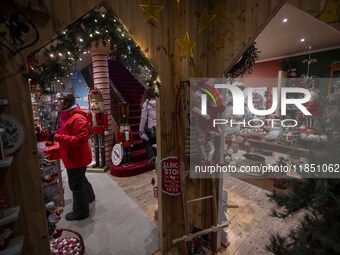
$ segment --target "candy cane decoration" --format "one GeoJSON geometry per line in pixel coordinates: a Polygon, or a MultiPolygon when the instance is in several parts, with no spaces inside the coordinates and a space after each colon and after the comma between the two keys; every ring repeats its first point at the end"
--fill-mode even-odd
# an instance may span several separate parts
{"type": "Polygon", "coordinates": [[[93,72],[94,83],[94,87],[101,91],[103,98],[104,106],[104,110],[108,115],[108,127],[109,135],[105,136],[105,165],[110,165],[111,160],[112,142],[112,119],[111,110],[110,89],[109,80],[108,59],[107,54],[94,51],[92,54],[93,72]]]}

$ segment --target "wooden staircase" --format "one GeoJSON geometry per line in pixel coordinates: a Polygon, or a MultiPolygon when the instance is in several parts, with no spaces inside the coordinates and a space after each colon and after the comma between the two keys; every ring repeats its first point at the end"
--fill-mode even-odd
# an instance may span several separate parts
{"type": "Polygon", "coordinates": [[[128,120],[130,128],[133,133],[133,145],[131,156],[131,161],[133,164],[126,167],[121,166],[123,165],[116,166],[111,163],[110,170],[111,175],[119,177],[125,177],[137,175],[154,169],[154,164],[148,164],[148,160],[147,155],[145,151],[143,142],[139,135],[139,125],[141,113],[141,108],[140,103],[145,89],[134,77],[125,67],[121,62],[117,61],[109,60],[109,72],[110,78],[114,85],[118,90],[129,106],[128,116],[128,120]]]}

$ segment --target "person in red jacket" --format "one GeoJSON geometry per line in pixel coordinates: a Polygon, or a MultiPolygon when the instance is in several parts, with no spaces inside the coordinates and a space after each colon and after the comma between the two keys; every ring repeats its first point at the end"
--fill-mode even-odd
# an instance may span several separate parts
{"type": "Polygon", "coordinates": [[[66,214],[66,220],[80,220],[89,217],[89,203],[95,199],[95,195],[92,186],[85,176],[86,168],[92,161],[92,153],[88,142],[89,130],[86,113],[76,104],[74,95],[70,94],[65,95],[58,93],[56,97],[56,107],[59,113],[59,117],[57,133],[51,135],[50,140],[55,141],[59,143],[60,156],[67,170],[68,180],[70,189],[73,195],[73,211],[66,214]]]}

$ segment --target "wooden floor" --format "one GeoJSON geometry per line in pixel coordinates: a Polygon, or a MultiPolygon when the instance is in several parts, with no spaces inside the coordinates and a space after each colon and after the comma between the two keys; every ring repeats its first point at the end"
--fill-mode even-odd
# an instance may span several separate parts
{"type": "MultiPolygon", "coordinates": [[[[228,238],[231,244],[227,249],[223,249],[217,254],[224,255],[250,255],[271,254],[266,250],[265,246],[269,239],[270,234],[278,231],[282,234],[287,233],[289,229],[293,227],[296,222],[280,220],[269,216],[271,210],[273,206],[266,195],[271,192],[235,178],[224,179],[223,186],[229,193],[228,205],[238,205],[238,208],[228,208],[228,219],[230,224],[228,228],[228,238]]],[[[154,197],[151,182],[152,177],[156,178],[156,172],[152,171],[134,177],[122,178],[112,177],[122,188],[144,211],[149,218],[154,219],[154,212],[157,208],[157,198],[154,197]]],[[[265,186],[270,188],[269,181],[264,179],[265,186]]]]}

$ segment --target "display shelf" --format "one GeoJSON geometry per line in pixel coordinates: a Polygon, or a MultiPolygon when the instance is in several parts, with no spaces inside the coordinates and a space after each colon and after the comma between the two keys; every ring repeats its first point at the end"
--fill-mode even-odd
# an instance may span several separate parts
{"type": "Polygon", "coordinates": [[[293,146],[288,146],[275,143],[271,142],[266,142],[257,140],[249,139],[249,143],[257,148],[269,149],[270,150],[286,154],[293,154],[304,157],[308,156],[310,153],[310,151],[309,150],[293,146]]]}
{"type": "Polygon", "coordinates": [[[0,255],[20,255],[21,253],[22,248],[23,244],[24,238],[22,235],[11,239],[9,242],[9,246],[3,250],[0,251],[0,255]]]}
{"type": "Polygon", "coordinates": [[[9,157],[5,157],[5,158],[0,160],[0,168],[5,168],[10,166],[13,160],[13,156],[7,156],[9,157]]]}
{"type": "Polygon", "coordinates": [[[19,215],[20,210],[20,206],[17,206],[15,207],[3,209],[0,210],[0,226],[3,226],[13,222],[16,221],[19,215]]]}

